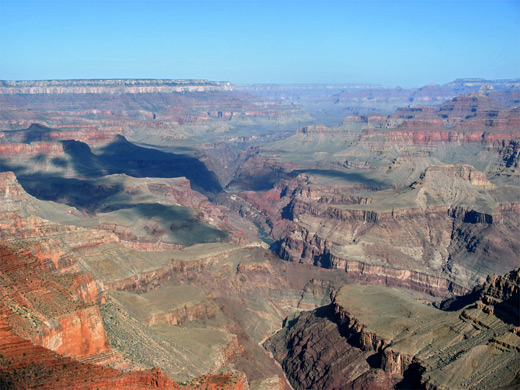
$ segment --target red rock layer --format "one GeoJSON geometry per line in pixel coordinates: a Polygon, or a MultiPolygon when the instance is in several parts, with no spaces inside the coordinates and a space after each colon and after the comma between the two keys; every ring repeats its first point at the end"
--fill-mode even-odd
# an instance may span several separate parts
{"type": "Polygon", "coordinates": [[[98,307],[94,306],[83,310],[79,310],[62,316],[51,323],[51,326],[44,327],[40,333],[32,338],[34,344],[41,345],[58,353],[65,356],[78,357],[84,357],[105,352],[110,349],[107,336],[102,321],[98,307]]]}
{"type": "Polygon", "coordinates": [[[16,255],[7,247],[0,245],[0,387],[18,389],[38,388],[47,389],[66,389],[70,388],[87,389],[97,388],[104,389],[129,389],[166,387],[175,388],[171,380],[160,371],[154,370],[130,373],[123,373],[107,367],[84,364],[62,355],[84,357],[108,351],[109,347],[99,311],[95,303],[101,299],[97,287],[88,275],[69,275],[55,276],[44,269],[40,261],[34,257],[23,257],[16,255]],[[20,337],[32,337],[33,342],[20,337]]]}
{"type": "Polygon", "coordinates": [[[64,357],[50,350],[33,344],[29,341],[15,335],[8,321],[9,312],[0,302],[0,387],[14,389],[151,389],[155,388],[170,389],[179,389],[180,387],[158,369],[123,373],[115,369],[102,366],[81,363],[70,358],[64,357]]]}
{"type": "Polygon", "coordinates": [[[417,130],[394,130],[384,131],[372,129],[366,129],[362,131],[361,137],[359,142],[370,146],[401,145],[430,145],[438,143],[468,143],[490,145],[497,141],[517,138],[520,134],[515,131],[492,132],[480,131],[475,131],[469,132],[431,129],[427,130],[423,130],[415,128],[417,130]]]}
{"type": "Polygon", "coordinates": [[[33,257],[23,257],[15,255],[9,248],[0,246],[0,274],[2,298],[1,303],[12,310],[10,320],[18,334],[31,338],[33,343],[50,349],[62,355],[76,357],[84,357],[105,352],[110,349],[108,339],[104,329],[101,316],[97,304],[103,299],[99,293],[99,289],[88,275],[69,275],[57,276],[53,275],[43,268],[41,262],[33,257]]]}
{"type": "MultiPolygon", "coordinates": [[[[18,147],[35,149],[35,146],[27,143],[39,143],[43,142],[48,143],[57,142],[67,140],[80,140],[91,145],[100,145],[109,143],[117,133],[105,128],[101,130],[93,125],[86,124],[78,128],[72,125],[62,124],[57,124],[53,129],[37,124],[31,123],[27,123],[27,129],[23,131],[8,131],[0,132],[0,144],[25,144],[18,147]]],[[[9,148],[4,148],[1,152],[10,152],[9,148]]]]}
{"type": "MultiPolygon", "coordinates": [[[[110,348],[97,304],[103,301],[103,297],[89,274],[55,275],[47,270],[36,257],[15,255],[10,247],[0,246],[0,388],[25,389],[35,388],[46,389],[146,389],[152,388],[171,389],[234,389],[241,390],[249,388],[244,374],[221,374],[198,378],[194,383],[181,387],[158,369],[130,372],[123,372],[101,365],[94,365],[86,362],[100,363],[120,361],[122,357],[110,348]]],[[[236,351],[236,344],[229,348],[236,351]]]]}
{"type": "Polygon", "coordinates": [[[499,140],[516,138],[520,136],[520,108],[511,109],[498,104],[488,97],[472,95],[466,95],[458,97],[438,108],[430,107],[417,107],[399,108],[392,114],[385,117],[380,115],[360,116],[348,117],[349,121],[360,122],[366,125],[361,135],[360,142],[364,144],[375,146],[392,145],[430,145],[438,143],[476,143],[490,145],[499,140]]]}
{"type": "Polygon", "coordinates": [[[81,363],[73,359],[62,356],[46,348],[33,344],[29,341],[15,335],[8,320],[10,314],[0,301],[0,388],[17,390],[36,389],[84,389],[113,390],[159,389],[214,390],[245,390],[249,389],[246,377],[239,373],[225,373],[205,376],[198,378],[186,385],[180,385],[176,383],[159,369],[155,368],[149,370],[124,372],[108,367],[85,363],[81,363]]]}

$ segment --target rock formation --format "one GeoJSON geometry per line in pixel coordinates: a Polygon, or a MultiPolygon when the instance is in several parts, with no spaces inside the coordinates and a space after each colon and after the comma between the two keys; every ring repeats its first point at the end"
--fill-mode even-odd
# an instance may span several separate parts
{"type": "MultiPolygon", "coordinates": [[[[157,366],[179,381],[189,381],[198,376],[219,371],[233,366],[246,372],[250,381],[260,384],[273,379],[278,388],[285,388],[283,374],[257,344],[272,332],[283,317],[298,310],[312,308],[329,301],[333,290],[346,282],[346,276],[329,274],[318,269],[290,267],[273,259],[269,252],[255,245],[249,246],[219,243],[179,248],[163,252],[141,252],[131,249],[115,235],[96,229],[60,224],[68,214],[68,224],[84,217],[75,208],[36,199],[25,192],[11,172],[0,174],[0,214],[2,241],[10,243],[10,249],[6,249],[2,271],[2,303],[10,310],[9,319],[16,334],[32,345],[39,345],[76,361],[106,365],[119,369],[142,369],[157,366]],[[156,359],[157,350],[162,350],[163,359],[156,359]]],[[[137,181],[137,187],[128,186],[128,192],[136,194],[149,187],[150,183],[137,181]]],[[[247,386],[247,381],[233,377],[227,382],[247,386]]],[[[152,186],[152,190],[170,193],[167,186],[152,186]]],[[[24,386],[24,375],[8,379],[24,386]]],[[[209,383],[223,381],[210,375],[209,383]]],[[[176,198],[183,195],[175,191],[170,194],[176,198]]],[[[117,371],[111,371],[115,377],[119,378],[117,371]]]]}
{"type": "Polygon", "coordinates": [[[205,80],[156,80],[144,79],[140,80],[136,79],[115,79],[111,80],[58,80],[36,81],[0,81],[0,94],[93,94],[125,94],[148,93],[194,92],[225,91],[233,90],[232,84],[228,82],[217,82],[205,80]]]}
{"type": "Polygon", "coordinates": [[[506,386],[518,386],[518,270],[504,278],[487,274],[503,274],[520,265],[518,240],[520,207],[518,80],[493,81],[466,79],[442,86],[430,85],[417,89],[387,89],[374,86],[239,86],[202,80],[83,80],[0,82],[0,332],[0,385],[17,388],[139,388],[274,389],[303,388],[469,387],[484,388],[498,380],[506,386]],[[352,281],[403,288],[418,301],[397,290],[351,285],[352,281]],[[260,344],[265,342],[284,370],[260,344]],[[432,302],[446,312],[417,303],[432,302]]]}
{"type": "Polygon", "coordinates": [[[456,312],[445,312],[420,304],[395,289],[349,285],[342,288],[332,305],[304,313],[292,320],[287,320],[283,329],[263,344],[282,365],[295,389],[319,388],[340,389],[363,388],[413,388],[436,389],[461,388],[483,389],[488,388],[514,388],[520,384],[520,336],[518,332],[518,308],[520,267],[504,276],[490,276],[481,289],[483,300],[474,301],[456,312]],[[502,306],[507,301],[507,309],[502,306]]]}
{"type": "Polygon", "coordinates": [[[410,186],[399,189],[369,192],[355,185],[342,184],[340,178],[330,180],[318,171],[301,174],[289,181],[282,182],[262,196],[244,192],[235,197],[234,205],[245,213],[267,221],[273,237],[277,241],[276,252],[284,259],[296,262],[308,263],[346,271],[349,276],[362,281],[406,287],[440,296],[450,293],[460,294],[484,279],[489,272],[505,272],[519,264],[518,250],[515,238],[519,233],[518,220],[518,187],[496,187],[480,172],[468,165],[447,164],[428,167],[410,186]],[[496,256],[493,261],[487,256],[496,256]]]}

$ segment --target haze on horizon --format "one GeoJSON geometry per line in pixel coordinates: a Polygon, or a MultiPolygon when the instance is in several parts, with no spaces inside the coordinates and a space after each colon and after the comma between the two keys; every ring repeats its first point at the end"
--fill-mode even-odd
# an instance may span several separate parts
{"type": "Polygon", "coordinates": [[[420,86],[430,83],[445,83],[461,77],[479,77],[489,79],[520,78],[520,1],[401,1],[345,1],[341,2],[307,1],[302,2],[282,1],[208,1],[204,2],[162,1],[14,1],[0,0],[0,80],[136,78],[201,79],[230,81],[234,83],[374,83],[389,86],[420,86]]]}

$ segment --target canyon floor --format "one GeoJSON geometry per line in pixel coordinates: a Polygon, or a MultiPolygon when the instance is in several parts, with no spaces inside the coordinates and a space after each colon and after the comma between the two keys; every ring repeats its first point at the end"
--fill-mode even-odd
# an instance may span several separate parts
{"type": "Polygon", "coordinates": [[[237,85],[201,80],[116,80],[0,81],[0,388],[91,389],[385,389],[518,388],[520,384],[520,80],[460,79],[446,85],[407,89],[366,86],[237,85]]]}

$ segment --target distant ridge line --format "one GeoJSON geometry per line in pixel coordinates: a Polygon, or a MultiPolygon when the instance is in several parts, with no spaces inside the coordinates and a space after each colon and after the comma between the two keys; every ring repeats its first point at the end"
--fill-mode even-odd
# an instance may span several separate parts
{"type": "Polygon", "coordinates": [[[110,94],[131,93],[156,93],[189,92],[228,91],[234,90],[233,84],[229,82],[191,79],[187,80],[177,79],[80,79],[74,80],[24,80],[20,81],[10,80],[0,80],[0,94],[53,94],[76,93],[80,94],[91,93],[106,93],[110,94]]]}

